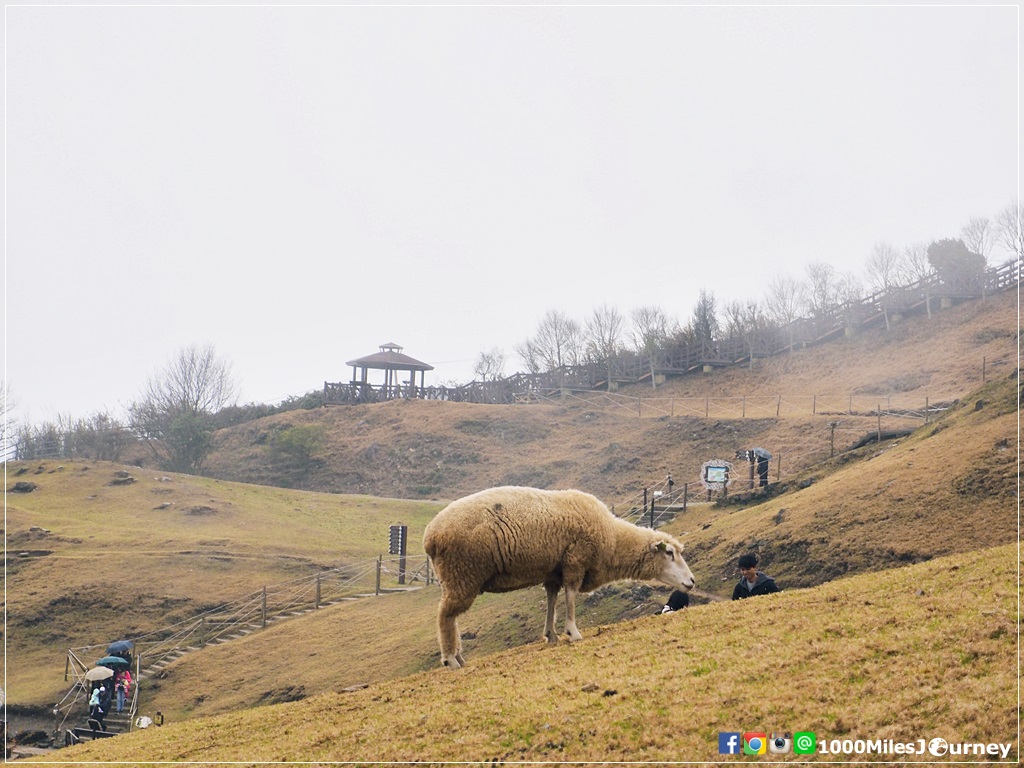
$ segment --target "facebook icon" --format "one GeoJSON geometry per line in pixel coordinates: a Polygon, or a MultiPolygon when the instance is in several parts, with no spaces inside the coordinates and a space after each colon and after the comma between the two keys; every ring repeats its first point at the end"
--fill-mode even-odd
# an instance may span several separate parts
{"type": "Polygon", "coordinates": [[[741,733],[723,732],[719,732],[719,754],[740,754],[741,733]]]}

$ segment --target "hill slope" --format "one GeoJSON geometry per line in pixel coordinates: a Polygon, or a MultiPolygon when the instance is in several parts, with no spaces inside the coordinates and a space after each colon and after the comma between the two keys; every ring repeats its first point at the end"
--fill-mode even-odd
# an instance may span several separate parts
{"type": "Polygon", "coordinates": [[[7,469],[12,480],[36,485],[30,493],[9,493],[6,520],[8,703],[50,705],[62,695],[65,649],[145,634],[266,586],[312,575],[318,571],[376,557],[386,546],[389,524],[407,523],[412,540],[418,542],[424,527],[439,508],[439,504],[308,493],[222,482],[198,477],[158,473],[101,462],[13,463],[7,469]]]}
{"type": "Polygon", "coordinates": [[[745,551],[759,552],[764,568],[789,586],[811,586],[842,575],[926,560],[944,554],[978,549],[1016,541],[1020,533],[1017,512],[1017,406],[1020,390],[1016,378],[1005,377],[987,385],[934,423],[920,426],[910,437],[866,447],[815,466],[798,481],[787,484],[788,492],[753,505],[715,516],[700,508],[666,527],[683,536],[698,579],[707,589],[727,595],[736,558],[745,551]]]}
{"type": "MultiPolygon", "coordinates": [[[[619,394],[634,400],[602,400],[603,408],[573,403],[497,406],[437,402],[407,401],[289,412],[220,431],[206,471],[222,479],[315,490],[408,498],[453,499],[495,484],[522,484],[553,488],[577,487],[593,492],[610,503],[622,503],[671,472],[676,480],[697,486],[702,462],[715,458],[731,459],[737,450],[762,445],[773,453],[772,480],[780,469],[784,479],[830,456],[830,422],[839,419],[835,447],[844,448],[877,429],[875,406],[922,410],[926,403],[951,402],[982,386],[984,373],[989,378],[1004,376],[1016,367],[1017,308],[1015,291],[939,311],[930,319],[918,317],[861,336],[758,361],[754,368],[736,367],[671,379],[655,391],[648,385],[625,386],[619,394]],[[306,462],[274,449],[277,436],[297,427],[318,431],[324,442],[306,462]]],[[[922,420],[885,417],[882,427],[896,429],[916,427],[922,420]]]]}
{"type": "MultiPolygon", "coordinates": [[[[1017,381],[998,368],[998,378],[936,422],[920,427],[912,437],[827,458],[827,421],[835,416],[764,418],[637,417],[580,406],[505,407],[409,402],[286,414],[226,431],[218,459],[250,479],[294,478],[267,453],[268,436],[292,423],[328,424],[324,453],[303,477],[348,486],[347,461],[368,487],[400,492],[432,482],[432,494],[455,496],[501,482],[580,486],[614,503],[671,470],[679,482],[693,481],[701,461],[759,443],[784,456],[787,469],[771,496],[736,506],[695,506],[668,527],[685,538],[689,560],[703,589],[724,594],[731,589],[735,556],[748,548],[760,551],[767,569],[789,588],[1016,540],[1017,381]]],[[[340,496],[182,476],[102,463],[46,462],[8,467],[9,481],[34,481],[37,491],[7,496],[9,702],[50,706],[61,693],[65,648],[149,632],[225,599],[382,552],[390,523],[409,524],[411,552],[418,552],[423,527],[442,504],[340,496]],[[136,482],[115,485],[123,472],[136,482]]],[[[240,681],[228,684],[230,706],[248,706],[405,674],[436,662],[431,600],[427,592],[404,598],[410,614],[386,628],[394,650],[385,664],[371,661],[378,649],[361,628],[378,626],[377,605],[321,611],[334,635],[325,634],[321,648],[341,644],[336,656],[321,651],[299,670],[253,663],[304,645],[311,617],[275,627],[238,644],[239,658],[217,648],[217,665],[233,666],[240,681]]],[[[1015,306],[999,297],[938,314],[927,327],[950,352],[964,347],[950,327],[994,357],[1010,352],[1016,331],[1015,306]]],[[[479,636],[466,644],[478,654],[534,640],[543,619],[542,598],[527,592],[474,606],[465,625],[479,636]]],[[[183,715],[220,711],[225,701],[196,691],[202,680],[193,667],[210,649],[176,664],[153,698],[183,715]]],[[[885,339],[892,349],[873,375],[903,381],[919,360],[937,366],[936,347],[908,324],[885,339]]],[[[613,590],[588,603],[584,628],[657,610],[663,594],[613,590]]],[[[762,363],[750,375],[770,377],[753,381],[798,384],[826,368],[825,347],[762,363]]],[[[695,395],[684,387],[743,379],[741,370],[673,381],[658,392],[695,395]]],[[[972,378],[963,357],[950,358],[949,386],[966,387],[972,378]]],[[[843,415],[850,439],[873,430],[875,418],[843,415]]],[[[860,367],[869,355],[849,357],[860,367]]]]}
{"type": "MultiPolygon", "coordinates": [[[[1017,538],[1013,428],[1016,417],[1014,380],[1004,378],[980,391],[989,404],[977,411],[973,399],[908,439],[867,448],[817,469],[818,481],[805,488],[794,482],[786,492],[753,506],[698,506],[665,527],[685,542],[687,558],[701,589],[728,598],[735,582],[735,557],[746,551],[759,551],[764,567],[787,589],[816,585],[847,574],[871,571],[1012,542],[1017,538]],[[955,478],[944,477],[950,467],[957,467],[955,478]],[[961,467],[980,467],[974,473],[961,467]]],[[[170,667],[151,698],[154,707],[175,715],[212,714],[240,705],[251,706],[286,695],[295,698],[381,680],[436,666],[438,659],[434,630],[437,590],[432,588],[413,595],[335,607],[247,638],[243,643],[191,654],[170,667]],[[215,679],[223,668],[234,672],[215,687],[233,692],[229,697],[208,695],[203,680],[215,679]],[[302,664],[262,666],[260,659],[286,658],[301,648],[302,664]]],[[[537,640],[544,619],[545,601],[542,587],[506,595],[482,596],[461,622],[470,654],[488,652],[537,640]]],[[[581,605],[579,626],[590,627],[625,617],[656,613],[667,597],[667,590],[619,585],[600,590],[581,605]]]]}
{"type": "MultiPolygon", "coordinates": [[[[585,633],[584,642],[547,647],[540,643],[483,658],[475,657],[464,672],[438,669],[347,693],[329,693],[307,700],[170,725],[64,750],[52,757],[66,762],[221,760],[264,761],[621,760],[640,761],[717,760],[719,731],[814,731],[820,743],[835,740],[882,740],[915,744],[937,737],[952,743],[1009,743],[1017,759],[1016,664],[1016,548],[1011,545],[739,603],[714,603],[667,616],[649,617],[585,633]]],[[[299,663],[294,656],[279,663],[299,663]]]]}
{"type": "MultiPolygon", "coordinates": [[[[372,558],[384,549],[389,524],[409,524],[410,554],[419,554],[422,529],[441,504],[326,495],[148,472],[101,463],[11,466],[12,474],[39,484],[33,493],[10,495],[7,521],[10,702],[49,705],[60,695],[64,649],[149,632],[251,591],[362,558],[372,558]],[[135,483],[111,485],[130,470],[135,483]]],[[[818,466],[810,476],[788,484],[788,491],[747,507],[696,506],[667,527],[686,541],[688,559],[703,589],[725,595],[730,591],[736,555],[751,548],[761,553],[765,567],[787,587],[808,586],[839,576],[1015,541],[1016,380],[1005,376],[907,440],[869,447],[818,466]]],[[[608,622],[634,611],[653,612],[663,595],[636,600],[613,592],[610,605],[598,609],[608,622]]],[[[513,622],[507,635],[486,638],[491,649],[532,641],[538,621],[513,622]]],[[[434,642],[420,637],[413,630],[401,653],[417,660],[412,669],[433,664],[434,642]]],[[[265,669],[244,700],[254,704],[266,693],[294,685],[265,669]]],[[[361,682],[398,674],[409,667],[386,664],[361,682]]],[[[349,679],[331,675],[305,691],[327,690],[349,679]]],[[[185,692],[171,701],[189,702],[196,697],[185,692]]],[[[527,615],[520,604],[510,610],[527,615]]]]}

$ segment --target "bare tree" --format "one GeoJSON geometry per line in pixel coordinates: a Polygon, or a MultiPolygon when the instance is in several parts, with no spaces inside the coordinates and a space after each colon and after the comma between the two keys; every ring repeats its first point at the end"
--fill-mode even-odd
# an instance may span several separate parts
{"type": "Polygon", "coordinates": [[[930,301],[932,288],[932,279],[935,273],[931,264],[928,259],[928,244],[921,242],[915,242],[905,247],[900,266],[902,281],[908,283],[921,283],[924,290],[927,315],[930,319],[932,313],[930,301]]]}
{"type": "Polygon", "coordinates": [[[537,374],[543,371],[544,367],[541,358],[540,352],[535,342],[530,338],[524,341],[513,345],[513,350],[523,363],[529,373],[537,374]]]}
{"type": "Polygon", "coordinates": [[[961,238],[971,252],[981,255],[986,262],[994,244],[994,232],[988,218],[979,217],[970,219],[966,225],[961,229],[961,238]]]}
{"type": "Polygon", "coordinates": [[[724,308],[726,323],[726,333],[731,338],[743,339],[748,351],[750,367],[753,367],[755,356],[755,342],[758,337],[767,331],[770,323],[767,313],[763,305],[756,300],[748,300],[744,302],[738,301],[729,302],[724,308]]]}
{"type": "Polygon", "coordinates": [[[163,467],[169,470],[194,473],[199,471],[212,448],[213,416],[219,410],[235,403],[238,388],[229,363],[218,356],[212,346],[198,347],[193,345],[180,351],[163,370],[148,380],[140,399],[128,406],[129,425],[133,432],[147,444],[163,467]]]}
{"type": "Polygon", "coordinates": [[[901,274],[901,258],[897,249],[890,244],[885,242],[876,243],[866,263],[866,270],[870,286],[874,292],[883,294],[880,302],[887,331],[890,327],[890,317],[889,312],[890,298],[887,294],[898,285],[901,274]]]}
{"type": "Polygon", "coordinates": [[[839,296],[840,292],[840,279],[835,270],[831,265],[824,263],[813,263],[806,268],[808,279],[807,289],[804,296],[809,314],[816,319],[822,319],[828,317],[834,313],[841,303],[839,296]]]}
{"type": "Polygon", "coordinates": [[[875,244],[866,264],[866,272],[872,291],[885,291],[899,284],[901,275],[901,258],[897,248],[886,242],[880,242],[875,244]]]}
{"type": "Polygon", "coordinates": [[[769,283],[765,304],[765,308],[769,317],[781,328],[788,332],[790,351],[793,346],[793,323],[799,318],[801,308],[804,302],[805,288],[794,278],[787,276],[778,276],[769,283]]]}
{"type": "Polygon", "coordinates": [[[651,377],[652,387],[656,388],[655,373],[655,365],[657,353],[664,348],[672,333],[672,329],[677,323],[672,322],[660,308],[653,306],[643,306],[634,309],[631,314],[632,322],[631,337],[634,346],[639,353],[647,358],[651,377]]]}
{"type": "Polygon", "coordinates": [[[514,350],[532,373],[558,370],[566,366],[578,365],[582,362],[584,346],[583,335],[579,323],[557,310],[549,310],[542,319],[534,336],[521,344],[514,346],[514,350]]]}
{"type": "Polygon", "coordinates": [[[498,381],[504,377],[504,370],[506,362],[506,357],[503,351],[499,347],[495,347],[488,351],[481,352],[479,357],[473,368],[474,374],[479,377],[480,381],[498,381]]]}
{"type": "Polygon", "coordinates": [[[1024,259],[1024,211],[1024,207],[1017,203],[1012,202],[996,215],[995,236],[999,243],[1017,259],[1024,259]]]}
{"type": "Polygon", "coordinates": [[[607,387],[610,392],[612,388],[612,367],[613,361],[621,346],[621,339],[624,331],[625,323],[623,316],[618,310],[605,304],[594,309],[586,324],[585,335],[588,353],[593,360],[605,364],[607,371],[607,387]]]}
{"type": "Polygon", "coordinates": [[[851,273],[843,273],[838,276],[836,287],[836,297],[840,305],[849,305],[858,302],[863,298],[865,291],[861,280],[855,275],[851,273]]]}

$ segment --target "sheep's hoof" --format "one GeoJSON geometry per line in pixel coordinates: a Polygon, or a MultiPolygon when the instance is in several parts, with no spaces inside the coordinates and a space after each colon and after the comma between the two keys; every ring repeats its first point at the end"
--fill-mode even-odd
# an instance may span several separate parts
{"type": "Polygon", "coordinates": [[[450,669],[458,669],[464,666],[464,661],[461,660],[458,655],[442,658],[442,665],[450,669]]]}
{"type": "Polygon", "coordinates": [[[570,642],[576,642],[582,640],[583,636],[578,632],[573,633],[569,633],[568,637],[570,642]]]}
{"type": "Polygon", "coordinates": [[[466,664],[464,658],[461,653],[462,652],[457,652],[455,658],[459,665],[463,668],[466,664]]]}
{"type": "Polygon", "coordinates": [[[545,636],[548,644],[556,644],[560,641],[556,633],[552,633],[545,636]]]}

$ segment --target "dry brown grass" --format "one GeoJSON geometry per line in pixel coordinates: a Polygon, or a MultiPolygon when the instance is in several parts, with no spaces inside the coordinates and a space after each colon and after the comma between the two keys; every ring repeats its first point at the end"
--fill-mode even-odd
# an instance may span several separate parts
{"type": "MultiPolygon", "coordinates": [[[[385,682],[435,665],[434,596],[425,592],[330,608],[238,641],[184,657],[148,695],[174,718],[208,714],[371,683],[386,704],[415,700],[422,713],[399,707],[395,716],[426,720],[415,736],[404,721],[389,722],[368,692],[286,705],[281,745],[260,733],[251,754],[237,746],[232,760],[279,753],[294,759],[370,755],[388,725],[403,734],[394,753],[486,760],[489,756],[589,759],[593,756],[705,755],[714,730],[741,730],[737,712],[849,733],[850,717],[839,698],[819,693],[866,652],[857,628],[885,636],[884,619],[897,628],[875,649],[885,675],[901,681],[923,670],[925,645],[944,657],[947,641],[968,648],[971,634],[999,641],[1001,631],[955,609],[950,622],[927,621],[932,635],[919,635],[895,613],[928,602],[945,618],[944,602],[864,597],[861,624],[843,613],[809,640],[814,654],[782,658],[796,670],[803,696],[763,699],[775,683],[759,658],[750,677],[722,676],[748,642],[777,655],[796,634],[768,635],[732,608],[705,605],[685,615],[685,625],[651,619],[650,627],[689,626],[715,643],[640,634],[642,654],[629,639],[643,628],[593,627],[655,610],[665,595],[618,590],[583,607],[580,625],[598,644],[552,650],[528,647],[492,662],[485,654],[536,639],[544,619],[541,591],[482,597],[462,622],[473,667],[466,675],[385,682]],[[698,714],[684,701],[649,694],[652,676],[621,678],[664,650],[663,639],[680,652],[687,675],[655,662],[656,679],[697,696],[712,713],[698,714]],[[353,703],[375,715],[361,729],[337,725],[327,712],[353,703]],[[435,701],[484,709],[465,729],[435,701]],[[490,668],[506,693],[458,687],[490,668]],[[582,695],[573,685],[590,681],[630,693],[627,697],[582,695]],[[538,655],[555,660],[551,688],[531,676],[538,655]],[[592,658],[593,664],[564,677],[573,658],[592,658]],[[900,642],[909,637],[914,648],[904,671],[900,642]],[[832,660],[817,670],[808,660],[817,654],[832,660]],[[694,734],[687,716],[705,730],[694,734]]],[[[768,419],[637,418],[578,406],[503,407],[414,402],[286,414],[227,431],[213,466],[243,479],[273,478],[278,470],[262,448],[269,432],[294,423],[324,424],[330,436],[319,468],[304,477],[311,486],[399,495],[429,485],[440,498],[506,482],[583,487],[613,502],[670,470],[683,483],[703,460],[758,443],[787,456],[809,454],[793,481],[815,479],[755,506],[696,506],[669,527],[687,540],[688,558],[704,589],[722,594],[731,590],[735,555],[756,548],[785,588],[815,585],[836,577],[985,548],[1016,540],[1017,381],[990,367],[997,380],[943,419],[904,440],[822,461],[828,417],[768,419]]],[[[156,629],[214,602],[382,551],[388,524],[407,522],[413,550],[439,504],[293,491],[127,468],[139,481],[131,486],[109,486],[117,465],[48,462],[18,478],[40,483],[37,493],[8,496],[8,701],[51,705],[61,691],[64,648],[156,629]]],[[[890,334],[884,358],[866,338],[760,363],[754,371],[732,370],[674,381],[658,392],[680,396],[757,391],[829,392],[875,391],[880,377],[901,394],[916,380],[929,392],[966,397],[980,381],[975,352],[1005,359],[1016,335],[1015,305],[999,297],[964,306],[890,334]]],[[[960,662],[969,696],[951,709],[972,724],[984,710],[983,695],[1002,702],[1003,667],[991,673],[996,646],[966,650],[960,662]]],[[[260,728],[244,713],[225,720],[202,721],[194,732],[163,728],[179,745],[154,751],[211,758],[231,751],[238,728],[260,728]]],[[[919,721],[882,702],[863,727],[880,727],[879,739],[919,721]]],[[[844,578],[824,606],[790,591],[786,611],[846,609],[844,578]]],[[[998,593],[999,570],[988,583],[955,593],[976,602],[998,593]]],[[[871,689],[854,679],[839,690],[849,697],[880,690],[876,673],[871,689]]],[[[872,419],[843,418],[850,437],[872,431],[872,419]]],[[[896,700],[923,713],[931,708],[908,688],[896,700]]],[[[952,695],[945,677],[926,690],[952,695]]],[[[929,569],[893,572],[924,580],[929,569]]],[[[1003,715],[977,732],[996,734],[1003,715]]],[[[946,676],[958,668],[946,659],[946,676]]]]}
{"type": "Polygon", "coordinates": [[[708,590],[725,595],[731,590],[735,559],[746,550],[759,552],[764,568],[788,586],[808,586],[849,573],[886,568],[949,553],[989,547],[1018,540],[1016,493],[1018,447],[1016,433],[1016,381],[1006,378],[987,386],[957,409],[906,439],[870,446],[809,471],[804,480],[815,480],[808,488],[792,482],[789,493],[746,508],[699,509],[667,526],[686,542],[697,580],[708,590]],[[977,400],[987,403],[981,410],[975,410],[977,400]]]}
{"type": "Polygon", "coordinates": [[[401,522],[410,526],[411,552],[415,552],[426,524],[439,508],[439,504],[307,493],[156,472],[98,462],[10,464],[9,479],[34,482],[39,488],[28,494],[8,494],[7,520],[8,702],[47,705],[61,697],[65,649],[141,635],[192,616],[218,603],[236,599],[263,586],[278,584],[349,562],[376,557],[386,546],[388,525],[401,522]],[[127,485],[111,485],[119,473],[129,473],[137,481],[127,485]]]}
{"type": "MultiPolygon", "coordinates": [[[[731,458],[737,449],[762,445],[781,458],[784,477],[829,457],[829,423],[854,398],[859,410],[871,410],[876,404],[917,407],[963,397],[982,385],[982,360],[987,357],[987,377],[1005,377],[1016,365],[1017,314],[1016,293],[1009,292],[935,313],[934,318],[910,317],[887,334],[882,328],[858,337],[759,361],[753,369],[738,367],[674,378],[654,392],[648,384],[624,387],[620,393],[648,401],[643,420],[627,409],[609,404],[604,410],[574,405],[495,406],[415,401],[287,413],[220,432],[219,447],[209,461],[209,473],[225,479],[334,492],[350,492],[405,498],[454,499],[486,487],[510,483],[552,488],[580,487],[614,504],[625,500],[671,472],[678,483],[698,484],[701,463],[710,458],[731,458]],[[325,445],[308,469],[300,471],[272,451],[274,433],[300,424],[324,427],[325,445]],[[700,401],[684,407],[684,398],[734,398],[730,409],[720,408],[705,419],[700,401]],[[780,396],[803,412],[777,420],[767,403],[780,396]],[[739,418],[741,397],[752,398],[746,419],[739,418]],[[814,395],[819,396],[819,416],[810,414],[814,395]]],[[[841,414],[836,446],[842,449],[876,429],[875,419],[841,414]]],[[[886,428],[912,427],[921,422],[887,418],[886,428]]]]}
{"type": "Polygon", "coordinates": [[[585,632],[584,642],[550,648],[540,643],[474,660],[465,671],[435,670],[377,684],[353,693],[327,693],[308,700],[170,725],[58,752],[59,761],[323,761],[558,761],[716,761],[718,731],[815,731],[820,738],[913,740],[938,736],[956,742],[1016,742],[1016,548],[1011,545],[738,603],[713,603],[668,616],[650,617],[585,632]]]}
{"type": "MultiPolygon", "coordinates": [[[[160,711],[172,719],[212,715],[265,704],[298,699],[369,683],[376,683],[438,667],[439,657],[436,636],[436,613],[440,590],[436,585],[413,592],[387,595],[335,605],[292,621],[285,622],[237,641],[191,653],[168,667],[158,679],[146,683],[146,711],[160,711]]],[[[459,621],[467,654],[473,659],[535,641],[541,636],[547,602],[542,587],[501,595],[482,595],[459,621]]],[[[669,589],[615,585],[580,601],[576,615],[581,627],[595,627],[629,617],[656,614],[668,597],[669,589]]]]}
{"type": "MultiPolygon", "coordinates": [[[[765,566],[787,589],[809,586],[850,573],[879,570],[948,553],[981,549],[1016,540],[1013,462],[1016,452],[1002,442],[1013,421],[1013,383],[1004,379],[980,393],[990,399],[987,407],[975,412],[972,401],[911,439],[863,450],[857,459],[819,468],[819,482],[750,508],[696,506],[669,527],[687,543],[687,557],[703,589],[727,597],[735,584],[735,556],[750,549],[759,550],[765,566]],[[968,515],[956,482],[946,476],[937,484],[931,474],[966,460],[971,466],[993,466],[993,457],[1002,457],[1001,474],[989,477],[985,494],[971,494],[968,515]]],[[[401,597],[336,607],[219,649],[193,654],[172,666],[151,694],[152,707],[179,716],[214,713],[291,696],[306,696],[368,682],[375,682],[435,666],[438,659],[434,630],[436,589],[401,597]],[[261,660],[300,657],[299,665],[267,665],[261,660]]],[[[466,642],[471,657],[536,640],[545,613],[542,589],[497,596],[483,596],[461,621],[461,628],[474,638],[466,642]]],[[[581,605],[580,626],[591,627],[625,617],[653,613],[664,603],[667,592],[620,589],[603,591],[581,605]]]]}

